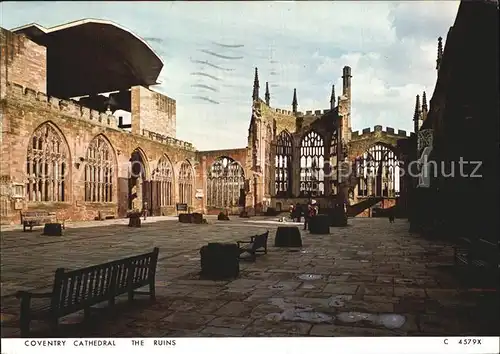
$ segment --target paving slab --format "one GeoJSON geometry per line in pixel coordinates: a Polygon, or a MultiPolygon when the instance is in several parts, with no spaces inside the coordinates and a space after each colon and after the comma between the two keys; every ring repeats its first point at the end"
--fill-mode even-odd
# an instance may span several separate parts
{"type": "MultiPolygon", "coordinates": [[[[41,229],[25,233],[14,227],[2,228],[1,243],[1,315],[2,337],[18,337],[19,302],[12,296],[19,290],[50,290],[56,268],[74,269],[117,259],[160,248],[156,285],[157,301],[153,303],[138,296],[133,305],[128,304],[125,297],[119,301],[114,309],[107,311],[105,307],[92,316],[92,325],[82,323],[81,313],[62,319],[60,336],[135,336],[210,337],[237,336],[387,336],[410,335],[471,335],[498,334],[492,318],[499,306],[496,294],[461,289],[456,279],[452,246],[443,242],[427,240],[408,233],[408,223],[399,219],[391,225],[386,219],[366,218],[351,218],[347,228],[330,228],[330,235],[312,235],[301,229],[303,248],[273,248],[275,231],[280,224],[275,218],[256,217],[249,220],[236,218],[221,223],[208,216],[208,225],[181,224],[174,218],[151,218],[139,228],[129,228],[123,220],[70,223],[61,238],[48,238],[40,235],[41,229]],[[268,255],[258,256],[257,262],[241,262],[239,278],[222,281],[200,279],[200,248],[210,242],[235,242],[270,230],[268,255]],[[377,321],[342,322],[336,317],[347,318],[345,312],[376,319],[378,315],[395,314],[404,316],[404,322],[399,328],[386,328],[377,321]]],[[[50,335],[42,325],[37,324],[33,327],[41,335],[50,335]]]]}

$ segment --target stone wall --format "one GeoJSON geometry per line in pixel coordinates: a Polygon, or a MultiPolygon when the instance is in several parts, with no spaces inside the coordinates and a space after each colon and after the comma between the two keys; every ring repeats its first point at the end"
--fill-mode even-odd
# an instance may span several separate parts
{"type": "Polygon", "coordinates": [[[136,86],[131,88],[131,115],[132,133],[137,134],[141,134],[142,130],[152,131],[165,136],[176,137],[176,100],[141,86],[136,86]]]}
{"type": "Polygon", "coordinates": [[[0,27],[0,48],[1,52],[0,59],[0,97],[4,96],[7,82],[16,82],[23,86],[28,87],[40,92],[46,93],[47,59],[46,48],[31,41],[24,36],[14,34],[0,27]]]}
{"type": "MultiPolygon", "coordinates": [[[[12,199],[6,217],[2,217],[2,223],[20,222],[20,210],[47,210],[57,212],[58,216],[71,220],[85,220],[94,219],[100,210],[113,211],[116,216],[117,202],[106,203],[84,202],[84,191],[83,168],[77,164],[85,157],[88,145],[97,135],[102,135],[111,145],[116,163],[114,182],[120,177],[128,177],[129,160],[132,152],[139,148],[145,156],[146,164],[146,178],[151,179],[151,173],[162,156],[168,156],[173,165],[174,173],[174,201],[178,201],[178,189],[177,178],[181,163],[186,160],[192,165],[194,178],[193,187],[193,200],[190,206],[195,210],[202,210],[202,203],[194,197],[197,188],[203,188],[202,182],[196,177],[199,169],[193,149],[185,149],[182,144],[169,145],[151,139],[147,136],[132,134],[117,127],[114,117],[84,108],[71,101],[60,100],[20,86],[16,84],[8,84],[6,97],[2,101],[4,112],[2,138],[2,174],[12,183],[24,184],[26,175],[26,161],[28,144],[35,129],[46,122],[50,122],[64,138],[70,155],[69,176],[66,195],[67,199],[63,202],[27,202],[22,200],[16,204],[12,199]]],[[[113,200],[117,201],[117,183],[113,185],[113,200]]],[[[166,212],[175,213],[173,207],[166,212]]]]}
{"type": "Polygon", "coordinates": [[[399,154],[397,150],[398,140],[410,137],[412,135],[403,130],[400,130],[396,133],[394,129],[390,127],[384,128],[377,124],[373,129],[369,128],[363,129],[361,135],[358,131],[352,132],[349,144],[349,159],[353,160],[357,157],[361,156],[364,152],[377,143],[380,143],[389,147],[399,156],[399,154]]]}

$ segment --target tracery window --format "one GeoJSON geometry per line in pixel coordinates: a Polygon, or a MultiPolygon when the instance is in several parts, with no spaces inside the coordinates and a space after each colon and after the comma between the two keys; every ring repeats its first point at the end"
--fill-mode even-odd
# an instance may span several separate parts
{"type": "Polygon", "coordinates": [[[159,161],[157,167],[155,171],[154,180],[158,182],[158,196],[160,207],[170,206],[174,204],[173,191],[173,167],[171,162],[167,156],[163,156],[159,161]]]}
{"type": "Polygon", "coordinates": [[[240,195],[240,191],[245,188],[245,178],[243,169],[239,163],[231,158],[227,157],[220,157],[212,164],[209,170],[207,180],[207,205],[216,208],[220,208],[238,206],[240,195]]]}
{"type": "Polygon", "coordinates": [[[85,201],[92,202],[113,202],[114,169],[113,154],[111,146],[103,136],[96,136],[90,143],[87,149],[86,155],[84,175],[85,191],[85,201]]]}
{"type": "Polygon", "coordinates": [[[193,191],[193,177],[192,168],[189,162],[185,161],[181,164],[179,175],[179,203],[185,203],[191,205],[192,201],[193,191]]]}
{"type": "Polygon", "coordinates": [[[319,196],[324,195],[324,138],[315,131],[310,131],[302,140],[300,150],[300,194],[310,196],[319,196]]]}
{"type": "Polygon", "coordinates": [[[49,202],[66,201],[66,187],[67,175],[69,171],[68,165],[69,161],[69,149],[64,139],[57,131],[53,124],[47,122],[37,128],[30,139],[27,151],[26,172],[27,176],[26,189],[26,197],[28,201],[41,202],[45,201],[49,202]]]}
{"type": "Polygon", "coordinates": [[[337,137],[338,131],[336,130],[332,132],[330,144],[330,158],[329,156],[330,167],[329,171],[331,174],[331,190],[332,194],[336,194],[338,189],[337,185],[338,177],[339,177],[337,172],[338,170],[338,135],[337,137]]]}
{"type": "Polygon", "coordinates": [[[293,154],[292,143],[292,139],[289,133],[283,130],[278,136],[276,140],[275,172],[275,190],[276,196],[286,196],[291,194],[292,186],[292,160],[293,154]]]}
{"type": "Polygon", "coordinates": [[[373,197],[371,196],[384,197],[396,197],[399,192],[400,182],[399,160],[393,150],[382,144],[377,143],[366,151],[356,162],[356,171],[359,178],[358,191],[358,196],[373,197]]]}
{"type": "Polygon", "coordinates": [[[266,189],[265,194],[271,194],[272,187],[273,181],[272,173],[273,167],[271,163],[272,159],[273,151],[272,145],[273,141],[273,131],[271,126],[267,126],[266,141],[265,147],[266,145],[265,156],[265,166],[266,172],[265,177],[266,185],[265,183],[266,189]]]}

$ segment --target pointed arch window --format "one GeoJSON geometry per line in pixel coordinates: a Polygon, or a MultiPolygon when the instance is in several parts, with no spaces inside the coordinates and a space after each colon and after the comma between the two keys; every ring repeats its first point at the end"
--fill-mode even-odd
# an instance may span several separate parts
{"type": "Polygon", "coordinates": [[[96,136],[90,143],[87,149],[84,175],[85,181],[85,201],[92,202],[113,202],[114,168],[114,162],[112,148],[106,139],[102,136],[96,136]]]}
{"type": "Polygon", "coordinates": [[[400,168],[399,161],[394,151],[383,144],[377,143],[364,152],[362,156],[356,160],[356,171],[359,179],[358,188],[358,196],[367,197],[395,197],[399,194],[400,182],[400,168]]]}
{"type": "Polygon", "coordinates": [[[324,138],[315,131],[311,131],[302,138],[300,149],[300,194],[306,196],[319,196],[324,195],[324,138]]]}
{"type": "Polygon", "coordinates": [[[55,202],[67,200],[67,184],[69,172],[69,148],[61,134],[58,132],[53,124],[47,122],[35,130],[29,142],[27,150],[26,173],[27,177],[26,188],[26,196],[28,201],[37,202],[55,202]]]}
{"type": "Polygon", "coordinates": [[[234,207],[239,205],[239,201],[241,190],[245,188],[245,178],[243,169],[239,163],[231,158],[227,157],[219,157],[210,167],[207,180],[207,205],[214,208],[234,207]]]}
{"type": "Polygon", "coordinates": [[[170,206],[174,204],[173,191],[173,168],[172,164],[170,160],[167,156],[163,156],[158,163],[157,170],[156,168],[154,178],[158,183],[158,187],[159,201],[160,207],[170,206]]]}
{"type": "Polygon", "coordinates": [[[192,168],[189,162],[185,161],[181,164],[179,175],[179,203],[185,203],[191,205],[192,201],[193,191],[193,177],[192,168]]]}
{"type": "Polygon", "coordinates": [[[293,150],[292,139],[289,133],[283,130],[278,136],[276,140],[275,171],[275,191],[276,195],[281,197],[290,195],[292,190],[292,168],[293,150]]]}

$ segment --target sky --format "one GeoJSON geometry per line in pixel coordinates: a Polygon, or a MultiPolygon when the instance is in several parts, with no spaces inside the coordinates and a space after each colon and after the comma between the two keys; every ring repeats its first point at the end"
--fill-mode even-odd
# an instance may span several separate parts
{"type": "Polygon", "coordinates": [[[33,22],[49,27],[85,18],[94,18],[110,20],[130,30],[147,41],[165,63],[159,78],[161,85],[155,89],[177,100],[177,139],[192,142],[200,151],[246,147],[251,108],[254,68],[259,67],[260,97],[264,99],[265,81],[269,82],[272,107],[291,110],[293,88],[297,89],[299,111],[328,109],[332,85],[336,85],[336,96],[341,94],[342,67],[352,67],[352,131],[379,125],[412,131],[412,120],[416,95],[426,91],[429,100],[432,95],[436,80],[437,37],[446,35],[455,18],[459,3],[452,1],[364,2],[360,1],[246,2],[227,2],[0,2],[0,26],[9,29],[33,22]]]}

